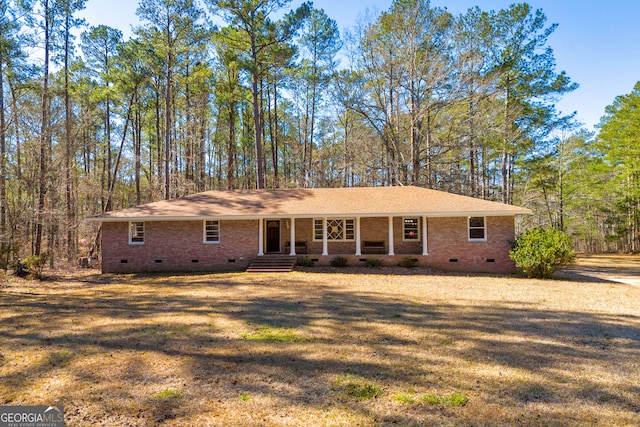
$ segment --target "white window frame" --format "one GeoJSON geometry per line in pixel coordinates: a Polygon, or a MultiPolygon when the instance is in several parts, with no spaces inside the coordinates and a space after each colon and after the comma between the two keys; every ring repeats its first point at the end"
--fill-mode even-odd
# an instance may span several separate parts
{"type": "MultiPolygon", "coordinates": [[[[206,244],[220,244],[220,237],[221,227],[220,220],[204,220],[203,223],[203,243],[206,244]],[[217,240],[208,240],[209,236],[207,232],[207,223],[216,223],[217,225],[217,230],[214,230],[214,232],[217,232],[217,240]]],[[[210,236],[215,238],[215,235],[210,236]]]]}
{"type": "Polygon", "coordinates": [[[419,217],[402,217],[402,234],[404,242],[421,242],[421,221],[419,217]],[[410,230],[415,232],[415,238],[406,238],[406,220],[416,220],[416,230],[410,230]]]}
{"type": "Polygon", "coordinates": [[[468,240],[470,242],[487,242],[487,221],[485,216],[477,216],[471,217],[471,216],[467,218],[468,240]],[[483,223],[482,227],[476,226],[472,227],[471,222],[473,218],[482,218],[483,223]],[[471,230],[483,230],[483,238],[471,237],[471,230]]]}
{"type": "MultiPolygon", "coordinates": [[[[356,228],[356,223],[355,218],[327,218],[327,242],[355,242],[356,228]],[[329,236],[330,232],[329,226],[332,221],[342,221],[343,235],[343,239],[333,239],[329,236]],[[352,230],[348,233],[354,236],[351,238],[347,238],[348,229],[352,230]],[[349,228],[347,225],[347,221],[351,221],[349,228]]],[[[323,229],[322,225],[323,219],[314,218],[313,221],[313,230],[312,230],[314,242],[322,242],[322,229],[323,229]],[[320,233],[319,239],[316,233],[317,231],[321,232],[320,233]]]]}
{"type": "Polygon", "coordinates": [[[144,221],[130,221],[128,228],[128,237],[129,245],[144,245],[145,241],[146,227],[144,221]],[[134,238],[141,238],[137,234],[141,231],[137,228],[137,224],[141,224],[142,231],[141,236],[142,241],[134,241],[134,238]],[[134,234],[134,224],[135,226],[135,237],[134,234]]]}

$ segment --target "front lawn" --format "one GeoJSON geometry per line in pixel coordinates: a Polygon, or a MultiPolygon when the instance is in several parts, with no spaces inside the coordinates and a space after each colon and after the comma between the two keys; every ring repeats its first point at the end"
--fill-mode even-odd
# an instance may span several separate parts
{"type": "Polygon", "coordinates": [[[335,274],[298,272],[272,275],[226,274],[154,276],[123,276],[80,273],[41,282],[11,278],[0,287],[0,405],[64,405],[67,425],[149,426],[318,425],[517,425],[521,426],[640,425],[640,287],[590,281],[540,281],[508,277],[432,275],[335,274]]]}

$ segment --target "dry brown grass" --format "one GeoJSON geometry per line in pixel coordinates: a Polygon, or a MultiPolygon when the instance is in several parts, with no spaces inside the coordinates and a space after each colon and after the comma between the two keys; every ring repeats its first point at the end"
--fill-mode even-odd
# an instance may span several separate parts
{"type": "Polygon", "coordinates": [[[159,424],[175,426],[282,425],[344,425],[569,426],[582,425],[623,426],[640,425],[640,288],[617,284],[571,281],[540,281],[508,277],[431,275],[335,274],[301,272],[282,275],[223,274],[156,276],[117,276],[81,273],[43,282],[11,279],[0,288],[0,405],[64,404],[67,425],[151,426],[159,424]],[[453,396],[469,399],[464,405],[453,404],[453,396]]]}

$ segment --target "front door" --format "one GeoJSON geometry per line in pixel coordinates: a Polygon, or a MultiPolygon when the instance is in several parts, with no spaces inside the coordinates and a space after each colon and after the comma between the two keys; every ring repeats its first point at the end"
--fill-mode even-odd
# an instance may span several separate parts
{"type": "Polygon", "coordinates": [[[268,220],[266,228],[266,253],[280,253],[280,220],[268,220]]]}

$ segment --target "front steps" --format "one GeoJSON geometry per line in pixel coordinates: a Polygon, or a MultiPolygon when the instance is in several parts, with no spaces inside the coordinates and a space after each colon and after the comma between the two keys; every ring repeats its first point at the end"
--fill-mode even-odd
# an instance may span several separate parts
{"type": "Polygon", "coordinates": [[[267,254],[269,255],[260,256],[253,260],[246,271],[249,273],[279,273],[292,272],[297,262],[297,258],[298,257],[280,254],[267,254]]]}

